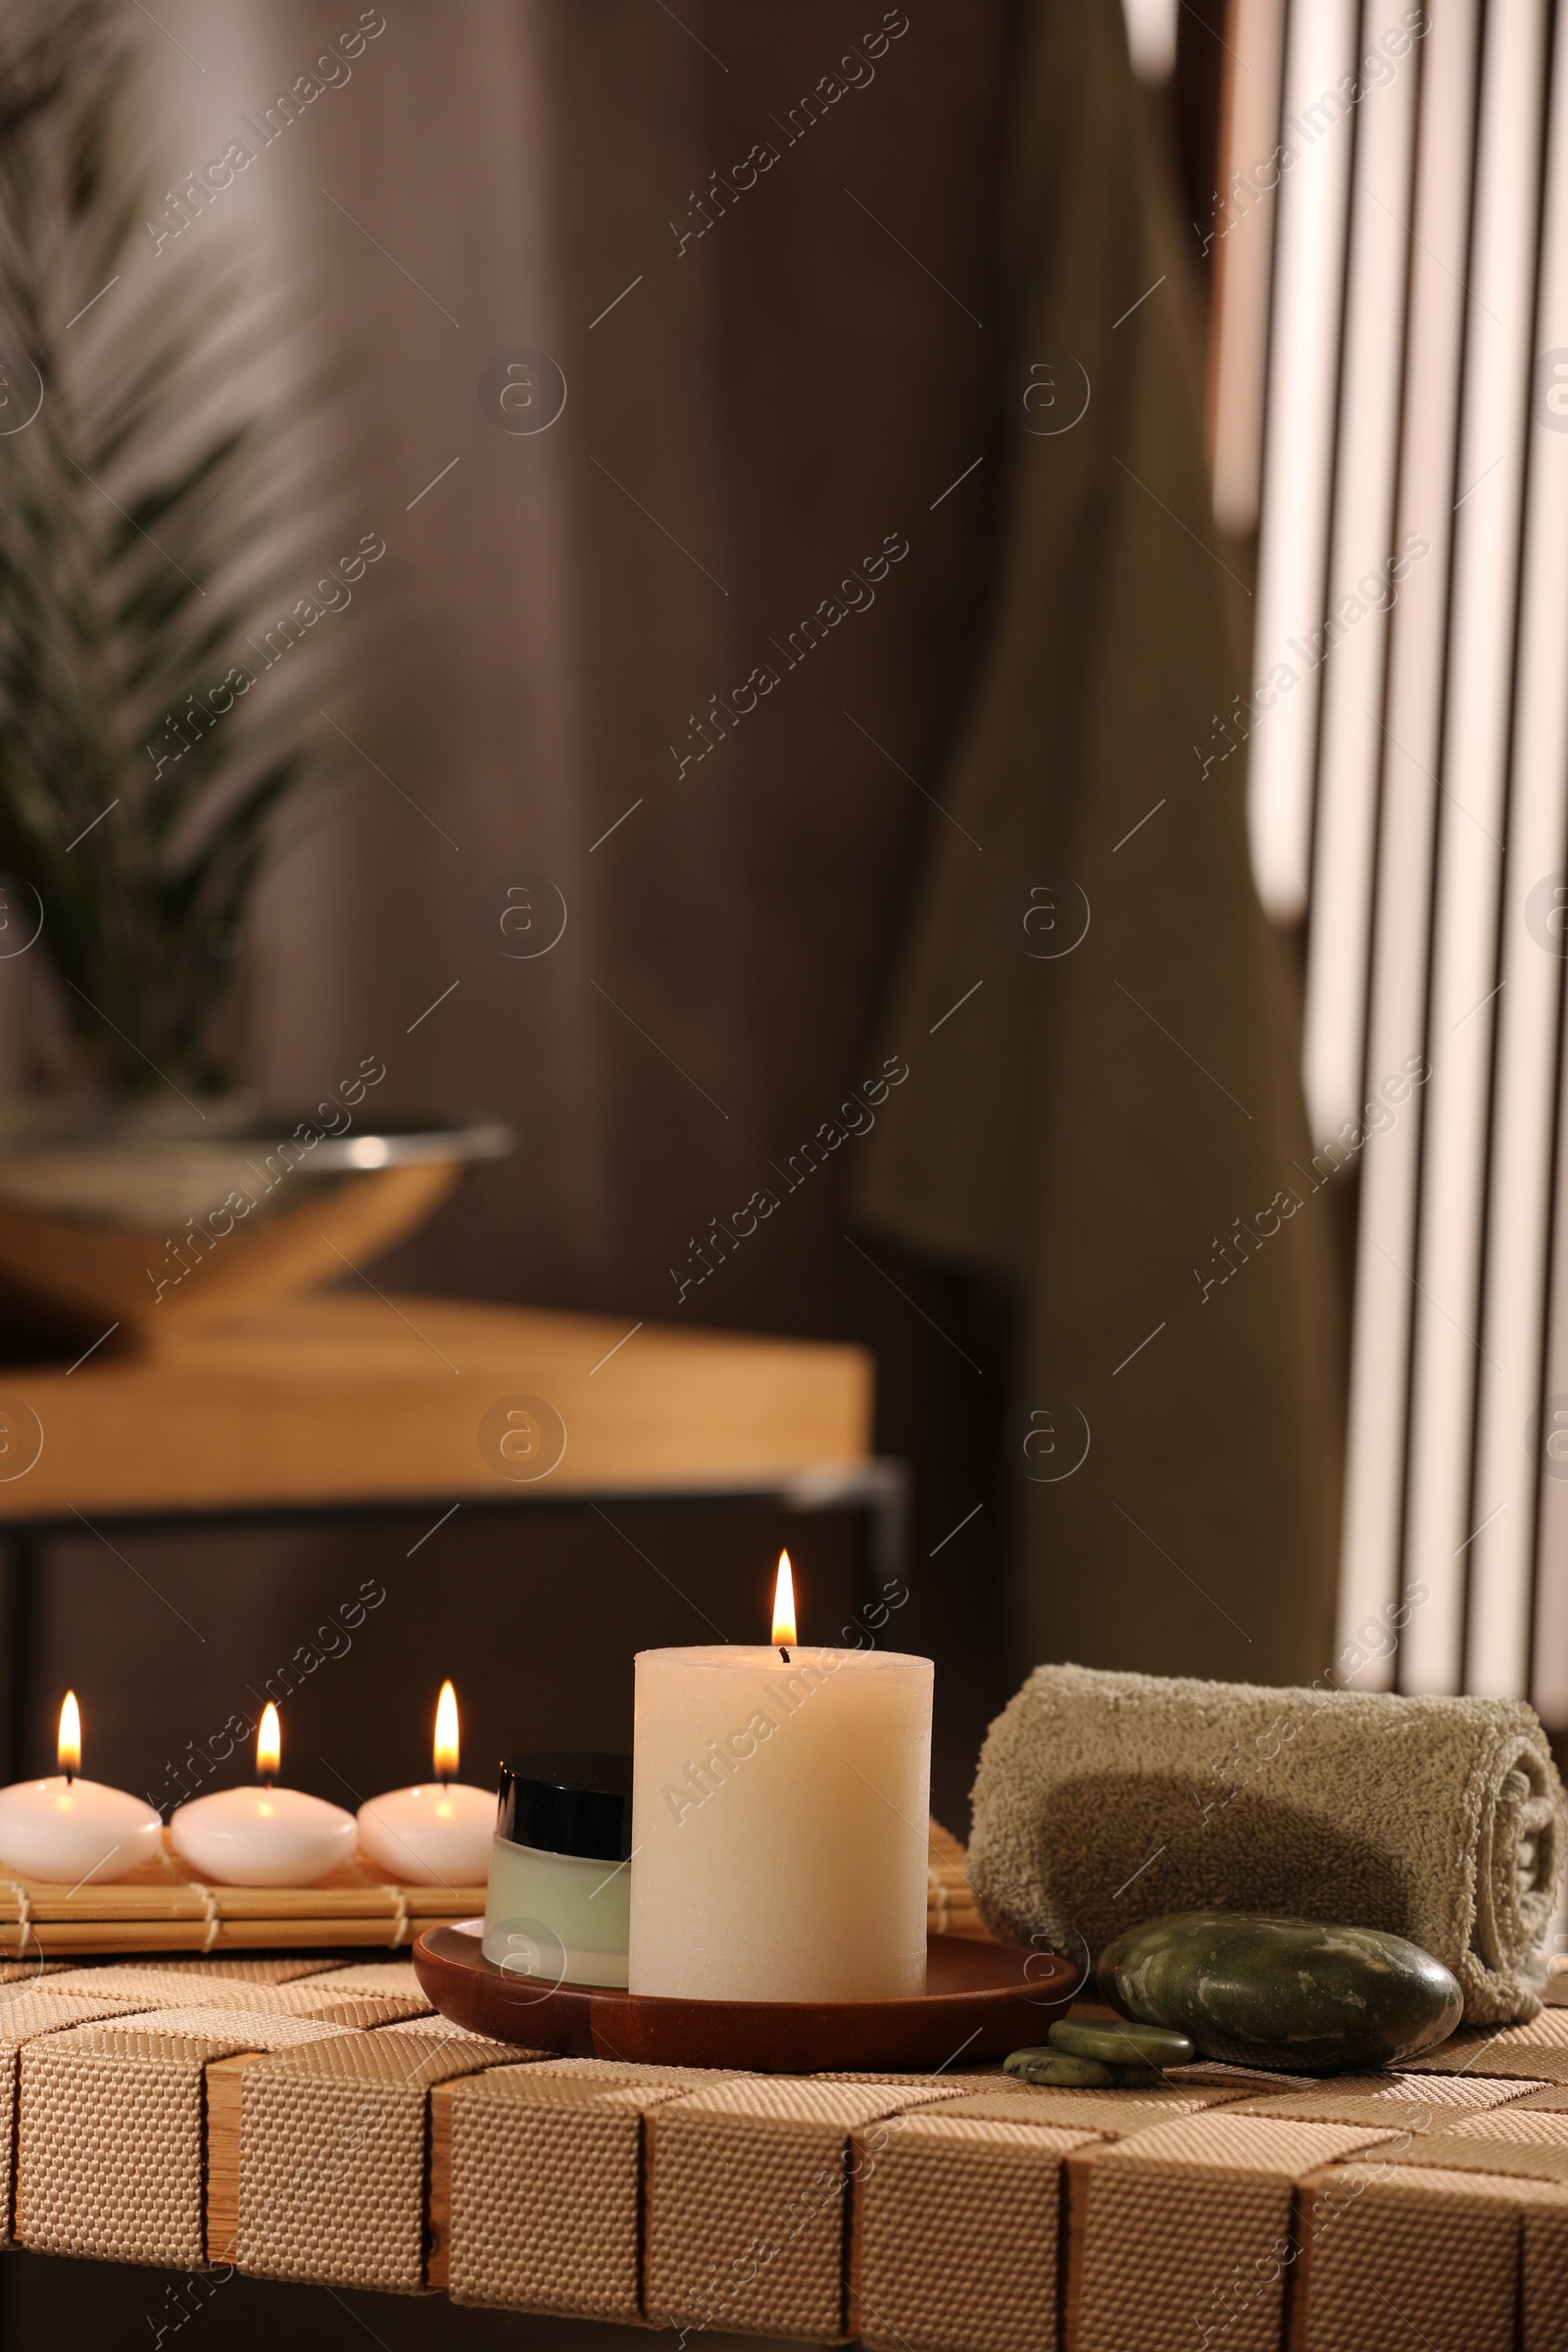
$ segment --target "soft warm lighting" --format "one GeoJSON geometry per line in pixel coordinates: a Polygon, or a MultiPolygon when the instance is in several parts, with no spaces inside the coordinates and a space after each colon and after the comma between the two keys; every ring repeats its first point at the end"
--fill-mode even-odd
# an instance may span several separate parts
{"type": "Polygon", "coordinates": [[[433,1749],[433,1765],[435,1777],[443,1783],[449,1783],[458,1772],[460,1756],[459,1718],[454,1687],[448,1679],[441,1687],[436,1714],[433,1749]]]}
{"type": "Polygon", "coordinates": [[[265,1707],[258,1735],[257,1753],[257,1769],[259,1777],[270,1784],[279,1769],[281,1740],[279,1720],[276,1705],[270,1701],[265,1707]]]}
{"type": "Polygon", "coordinates": [[[1156,84],[1170,80],[1175,66],[1178,24],[1178,0],[1124,0],[1124,14],[1133,74],[1142,81],[1156,84]]]}
{"type": "Polygon", "coordinates": [[[68,1690],[61,1709],[57,1747],[59,1771],[69,1777],[79,1774],[81,1757],[81,1736],[78,1704],[74,1692],[68,1690]]]}
{"type": "Polygon", "coordinates": [[[794,1646],[797,1641],[796,1614],[792,1568],[788,1552],[783,1550],[779,1558],[774,1599],[771,1638],[772,1646],[794,1646]]]}

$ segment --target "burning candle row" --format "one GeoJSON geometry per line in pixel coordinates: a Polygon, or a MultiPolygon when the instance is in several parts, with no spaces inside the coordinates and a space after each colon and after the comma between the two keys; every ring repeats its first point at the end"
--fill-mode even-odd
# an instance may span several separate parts
{"type": "MultiPolygon", "coordinates": [[[[311,1794],[277,1785],[282,1736],[276,1706],[268,1702],[257,1735],[257,1785],[211,1792],[177,1807],[169,1826],[172,1849],[202,1877],[222,1885],[310,1886],[359,1853],[397,1883],[475,1886],[487,1880],[496,1807],[494,1794],[456,1781],[460,1754],[458,1711],[452,1684],[446,1682],[437,1705],[432,1783],[385,1793],[361,1805],[357,1816],[311,1794]]],[[[60,1715],[57,1776],[0,1789],[0,1866],[29,1879],[75,1887],[118,1881],[156,1859],[164,1826],[156,1809],[132,1794],[81,1778],[81,1722],[75,1694],[68,1691],[60,1715]]]]}
{"type": "MultiPolygon", "coordinates": [[[[268,1704],[259,1730],[256,1785],[206,1793],[177,1807],[169,1828],[173,1851],[204,1879],[231,1886],[313,1886],[358,1853],[391,1881],[487,1889],[483,1957],[505,1972],[553,1985],[569,1980],[684,2001],[803,2001],[909,1999],[923,1990],[933,1663],[874,1646],[890,1606],[874,1602],[836,1647],[799,1645],[789,1554],[780,1556],[770,1642],[641,1651],[636,1657],[634,1756],[548,1753],[511,1758],[501,1768],[501,1798],[458,1782],[458,1716],[450,1682],[437,1707],[433,1782],[370,1799],[357,1814],[278,1784],[280,1737],[276,1707],[268,1704]]],[[[80,1779],[80,1715],[70,1693],[60,1716],[60,1776],[0,1790],[0,1868],[74,1886],[122,1879],[160,1853],[161,1817],[138,1797],[80,1779]]]]}

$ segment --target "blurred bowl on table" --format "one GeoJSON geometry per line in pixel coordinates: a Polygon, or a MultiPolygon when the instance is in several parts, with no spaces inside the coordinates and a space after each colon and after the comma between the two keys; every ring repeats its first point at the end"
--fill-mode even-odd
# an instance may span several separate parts
{"type": "Polygon", "coordinates": [[[13,1339],[97,1337],[117,1325],[121,1337],[148,1341],[177,1323],[224,1316],[319,1286],[378,1256],[416,1229],[451,1192],[466,1164],[510,1153],[514,1138],[503,1124],[486,1116],[372,1117],[332,1099],[308,1111],[260,1107],[253,1098],[229,1096],[196,1106],[99,1098],[0,1104],[0,1335],[13,1339]]]}

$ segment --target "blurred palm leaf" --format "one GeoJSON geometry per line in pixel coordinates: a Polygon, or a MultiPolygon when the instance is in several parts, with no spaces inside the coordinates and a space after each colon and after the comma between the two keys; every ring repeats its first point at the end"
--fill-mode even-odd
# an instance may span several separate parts
{"type": "Polygon", "coordinates": [[[289,549],[278,545],[276,449],[224,403],[247,362],[234,287],[212,267],[159,260],[167,274],[146,297],[148,191],[124,121],[136,80],[131,55],[110,0],[83,1],[0,45],[0,870],[30,886],[44,906],[44,939],[95,1074],[121,1088],[222,1083],[214,1038],[237,931],[282,804],[318,771],[297,696],[275,682],[217,713],[208,698],[233,663],[258,676],[263,664],[245,651],[277,612],[289,549]]]}

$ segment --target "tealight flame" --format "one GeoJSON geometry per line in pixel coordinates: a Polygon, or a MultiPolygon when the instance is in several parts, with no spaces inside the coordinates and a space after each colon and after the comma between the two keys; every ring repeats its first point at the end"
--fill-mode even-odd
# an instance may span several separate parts
{"type": "Polygon", "coordinates": [[[444,1784],[450,1783],[458,1771],[460,1758],[459,1715],[453,1683],[447,1679],[441,1687],[436,1713],[433,1748],[433,1765],[435,1777],[444,1784]]]}
{"type": "Polygon", "coordinates": [[[257,1749],[257,1773],[266,1785],[270,1786],[279,1768],[281,1740],[279,1717],[275,1704],[269,1701],[264,1710],[258,1735],[257,1749]]]}
{"type": "Polygon", "coordinates": [[[797,1642],[796,1613],[792,1567],[787,1550],[782,1550],[779,1558],[774,1597],[771,1638],[772,1646],[782,1648],[794,1646],[797,1642]]]}
{"type": "Polygon", "coordinates": [[[78,1704],[74,1690],[68,1690],[63,1703],[60,1716],[57,1748],[59,1770],[69,1779],[79,1773],[81,1757],[81,1736],[78,1704]]]}

